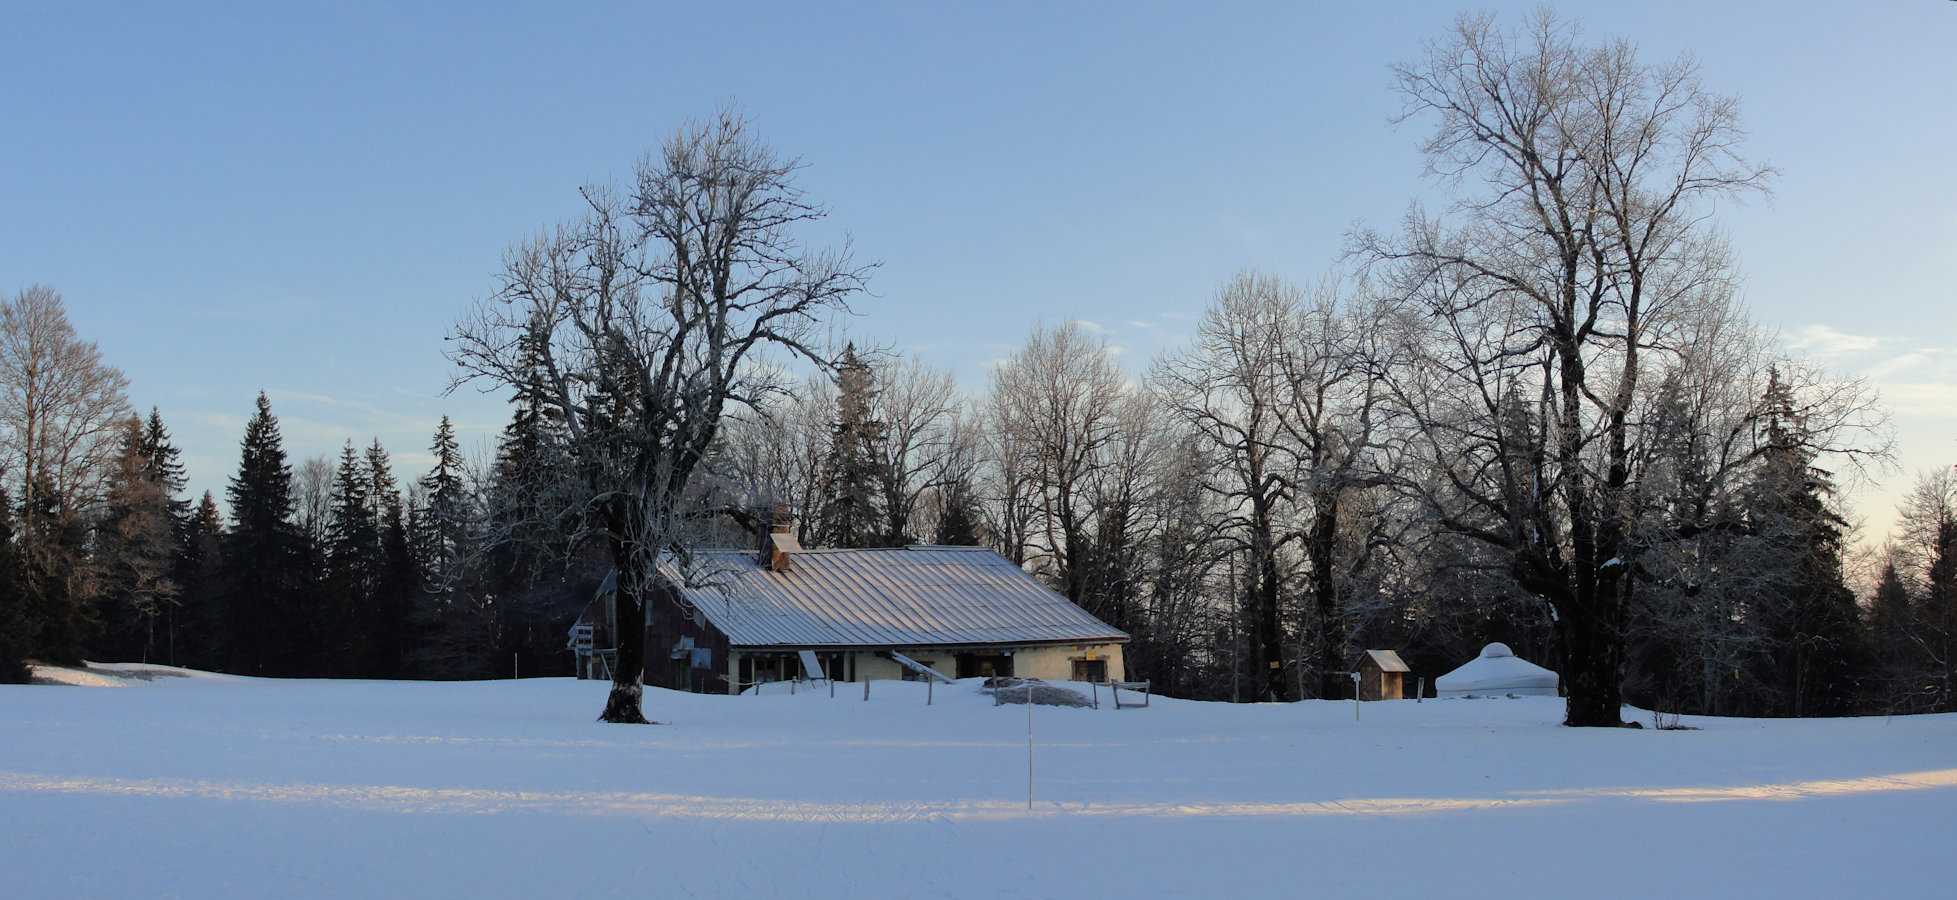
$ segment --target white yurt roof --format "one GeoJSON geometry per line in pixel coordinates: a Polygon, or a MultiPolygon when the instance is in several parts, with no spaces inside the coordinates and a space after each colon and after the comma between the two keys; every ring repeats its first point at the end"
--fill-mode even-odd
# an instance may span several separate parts
{"type": "Polygon", "coordinates": [[[1511,694],[1556,696],[1559,682],[1557,673],[1517,657],[1504,643],[1489,643],[1477,658],[1436,680],[1435,686],[1438,697],[1458,696],[1468,694],[1511,694]]]}

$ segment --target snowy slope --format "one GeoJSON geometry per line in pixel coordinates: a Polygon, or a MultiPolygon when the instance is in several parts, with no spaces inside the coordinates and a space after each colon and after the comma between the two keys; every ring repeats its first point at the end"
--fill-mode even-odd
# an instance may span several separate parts
{"type": "Polygon", "coordinates": [[[1028,810],[1027,707],[995,707],[972,681],[937,688],[928,707],[922,685],[877,681],[866,703],[859,687],[727,698],[648,691],[648,714],[670,725],[640,728],[593,723],[606,685],[555,679],[454,684],[251,680],[149,668],[41,675],[82,685],[0,686],[0,897],[113,896],[1208,896],[1321,896],[1365,887],[1376,896],[1736,896],[1949,895],[1957,864],[1945,845],[1957,827],[1957,717],[1798,721],[1686,720],[1702,731],[1565,730],[1554,698],[1370,703],[1357,723],[1350,702],[1235,706],[1156,699],[1148,710],[1033,708],[1033,809],[1028,810]]]}

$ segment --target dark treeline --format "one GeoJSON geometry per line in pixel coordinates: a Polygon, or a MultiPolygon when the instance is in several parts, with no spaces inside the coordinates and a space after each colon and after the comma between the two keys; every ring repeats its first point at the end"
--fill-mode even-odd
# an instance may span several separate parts
{"type": "Polygon", "coordinates": [[[469,678],[570,673],[564,633],[596,584],[587,567],[554,551],[547,538],[509,535],[493,549],[479,541],[491,518],[514,508],[497,473],[517,468],[540,442],[532,430],[538,423],[519,409],[490,465],[470,466],[446,417],[431,438],[434,469],[403,484],[380,442],[292,466],[268,400],[262,393],[241,441],[240,465],[225,489],[228,519],[208,491],[194,503],[183,497],[186,475],[159,411],[139,419],[127,408],[122,375],[73,334],[56,293],[37,286],[4,303],[6,498],[0,505],[0,680],[25,681],[24,660],[76,665],[84,660],[149,662],[249,675],[375,678],[469,678]]]}
{"type": "Polygon", "coordinates": [[[1223,283],[1185,341],[1131,372],[1090,325],[1040,325],[976,394],[939,369],[889,348],[818,349],[802,340],[817,314],[861,287],[870,270],[799,250],[783,229],[821,216],[735,110],[678,135],[642,167],[629,198],[587,190],[590,215],[513,252],[499,292],[459,327],[459,365],[513,391],[513,415],[489,461],[463,460],[446,420],[431,438],[434,470],[404,483],[379,443],[292,465],[261,395],[221,512],[211,495],[192,503],[161,416],[131,416],[121,375],[72,334],[51,289],[28,288],[1,309],[0,678],[24,678],[21,660],[141,659],[249,674],[443,678],[566,672],[565,631],[603,569],[618,566],[636,599],[661,556],[730,541],[784,507],[808,549],[934,543],[990,546],[1132,638],[1128,672],[1178,697],[1247,700],[1341,697],[1362,650],[1391,647],[1430,680],[1497,640],[1563,673],[1572,725],[1617,725],[1623,700],[1662,712],[1786,716],[1957,710],[1957,471],[1923,475],[1864,579],[1835,480],[1889,455],[1882,412],[1869,389],[1786,354],[1737,302],[1741,279],[1712,211],[1766,190],[1774,171],[1744,159],[1736,103],[1702,88],[1690,59],[1646,65],[1624,41],[1582,44],[1577,29],[1542,12],[1511,33],[1473,16],[1393,73],[1409,117],[1435,126],[1422,149],[1452,200],[1439,214],[1414,207],[1396,231],[1355,230],[1346,275],[1305,287],[1252,271],[1223,283]],[[774,310],[742,330],[699,326],[677,343],[648,321],[694,309],[774,310]],[[756,279],[697,272],[700,246],[747,248],[756,279]],[[819,369],[794,390],[747,350],[773,345],[819,369]],[[728,284],[767,288],[765,301],[704,303],[728,284]],[[692,214],[729,197],[763,201],[740,216],[692,214]],[[730,177],[755,190],[695,191],[730,177]],[[745,223],[740,241],[712,231],[745,223]]]}

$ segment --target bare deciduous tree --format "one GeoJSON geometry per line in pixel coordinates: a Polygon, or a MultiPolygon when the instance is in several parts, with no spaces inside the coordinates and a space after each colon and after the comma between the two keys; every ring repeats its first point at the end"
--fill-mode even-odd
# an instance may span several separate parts
{"type": "Polygon", "coordinates": [[[1386,316],[1371,310],[1346,311],[1338,282],[1328,280],[1308,292],[1271,277],[1244,271],[1221,288],[1197,328],[1190,348],[1161,357],[1151,375],[1176,419],[1200,436],[1223,464],[1218,485],[1230,513],[1224,533],[1237,542],[1247,561],[1255,667],[1265,678],[1266,697],[1336,696],[1346,679],[1343,573],[1351,568],[1342,558],[1363,522],[1349,503],[1358,491],[1383,480],[1365,465],[1386,393],[1380,387],[1382,370],[1395,364],[1386,316]],[[1302,653],[1285,652],[1284,601],[1292,593],[1309,596],[1308,612],[1297,626],[1302,653]]]}
{"type": "Polygon", "coordinates": [[[928,492],[947,487],[956,471],[954,445],[959,396],[951,372],[929,367],[914,357],[886,359],[874,367],[878,390],[873,409],[884,429],[880,467],[886,542],[898,544],[923,538],[915,523],[919,508],[928,492]]]}
{"type": "Polygon", "coordinates": [[[97,588],[82,535],[105,495],[125,421],[130,415],[124,374],[104,361],[95,343],[80,340],[67,318],[60,294],[37,284],[0,303],[0,470],[22,510],[15,537],[27,572],[26,639],[20,652],[67,661],[77,660],[87,619],[82,610],[97,588]]]}
{"type": "Polygon", "coordinates": [[[1025,562],[1077,604],[1085,598],[1094,544],[1096,510],[1089,483],[1105,461],[1104,454],[1117,435],[1119,409],[1127,392],[1125,377],[1108,353],[1104,340],[1090,338],[1078,323],[1070,320],[1059,326],[1036,328],[1021,351],[994,369],[989,415],[993,427],[1004,521],[1009,523],[1000,536],[1017,541],[1015,560],[1025,562]]]}
{"type": "Polygon", "coordinates": [[[1412,213],[1401,239],[1361,236],[1361,253],[1394,264],[1404,293],[1452,332],[1438,365],[1442,380],[1471,384],[1481,422],[1529,412],[1531,440],[1488,441],[1489,430],[1456,429],[1454,446],[1435,442],[1449,480],[1467,501],[1466,511],[1440,509],[1449,528],[1503,551],[1518,582],[1551,607],[1563,645],[1570,726],[1620,725],[1626,605],[1635,548],[1631,497],[1641,425],[1633,417],[1640,390],[1706,318],[1732,304],[1732,267],[1724,239],[1706,222],[1711,202],[1762,191],[1772,170],[1741,158],[1737,103],[1703,88],[1689,58],[1655,66],[1641,62],[1628,41],[1580,44],[1576,29],[1544,11],[1515,33],[1499,31],[1489,16],[1467,16],[1420,58],[1394,69],[1410,117],[1429,116],[1437,126],[1423,147],[1431,172],[1457,186],[1475,184],[1441,220],[1412,213]]]}
{"type": "Polygon", "coordinates": [[[14,481],[15,493],[23,507],[33,508],[41,491],[52,491],[64,515],[73,515],[100,500],[129,408],[126,398],[127,380],[118,369],[104,362],[95,343],[80,340],[67,318],[61,296],[51,288],[35,284],[0,304],[0,466],[14,481]]]}
{"type": "Polygon", "coordinates": [[[758,363],[770,348],[819,363],[810,342],[818,320],[864,286],[869,269],[852,262],[848,252],[806,252],[794,232],[826,214],[793,184],[799,162],[783,159],[751,133],[750,124],[737,110],[724,109],[708,120],[684,125],[640,164],[628,195],[593,185],[584,189],[586,216],[509,252],[499,290],[456,325],[450,356],[467,380],[480,379],[532,395],[561,416],[563,468],[571,477],[557,486],[554,513],[575,545],[603,546],[617,571],[618,650],[616,675],[602,720],[643,723],[644,605],[666,560],[685,573],[694,570],[691,538],[703,523],[703,512],[687,493],[730,408],[754,408],[784,387],[775,371],[758,363]]]}

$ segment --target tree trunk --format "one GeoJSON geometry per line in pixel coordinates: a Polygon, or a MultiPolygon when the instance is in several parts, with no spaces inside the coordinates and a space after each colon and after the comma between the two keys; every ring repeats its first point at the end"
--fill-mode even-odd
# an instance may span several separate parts
{"type": "Polygon", "coordinates": [[[1601,580],[1591,598],[1559,605],[1558,623],[1566,653],[1563,677],[1567,692],[1565,725],[1575,727],[1622,727],[1622,674],[1625,652],[1617,586],[1614,581],[1601,580]]]}
{"type": "Polygon", "coordinates": [[[1343,640],[1334,568],[1337,533],[1337,497],[1333,491],[1316,491],[1314,498],[1314,516],[1306,542],[1306,554],[1311,567],[1312,589],[1317,618],[1312,665],[1318,677],[1318,698],[1337,699],[1342,695],[1347,679],[1340,650],[1343,640]]]}
{"type": "Polygon", "coordinates": [[[642,703],[645,660],[645,586],[650,578],[638,571],[638,564],[630,550],[614,545],[614,560],[617,570],[614,602],[615,620],[616,665],[613,672],[613,683],[600,721],[623,724],[650,724],[643,714],[642,703]]]}
{"type": "Polygon", "coordinates": [[[1290,680],[1285,677],[1282,632],[1280,625],[1279,608],[1278,572],[1274,553],[1264,552],[1258,562],[1257,586],[1255,595],[1256,609],[1255,627],[1259,662],[1264,668],[1262,675],[1265,685],[1264,700],[1288,701],[1294,699],[1290,686],[1290,680]]]}

